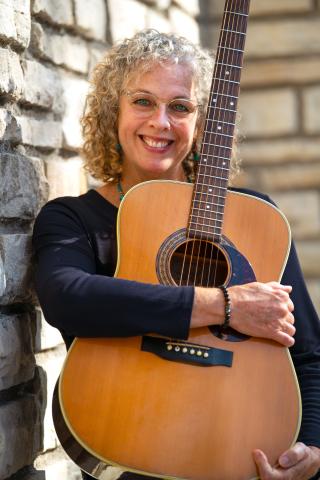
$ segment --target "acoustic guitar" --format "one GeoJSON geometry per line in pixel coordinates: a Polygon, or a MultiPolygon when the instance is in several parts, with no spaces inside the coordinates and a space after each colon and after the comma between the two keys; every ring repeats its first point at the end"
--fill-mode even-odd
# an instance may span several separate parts
{"type": "MultiPolygon", "coordinates": [[[[257,478],[257,471],[252,458],[252,450],[257,447],[265,451],[271,463],[275,464],[279,455],[295,442],[300,427],[301,407],[299,388],[288,349],[273,341],[248,337],[230,329],[223,331],[218,327],[193,329],[187,341],[153,335],[130,338],[104,338],[76,339],[69,350],[54,398],[53,413],[56,429],[62,445],[70,456],[79,466],[97,479],[152,477],[199,480],[246,480],[257,478]]],[[[249,0],[226,0],[196,180],[194,185],[171,181],[153,181],[138,185],[128,192],[121,204],[118,219],[118,252],[117,277],[136,281],[172,285],[230,286],[255,281],[265,282],[281,279],[290,247],[290,231],[286,219],[276,207],[256,197],[227,190],[249,6],[249,0]]]]}

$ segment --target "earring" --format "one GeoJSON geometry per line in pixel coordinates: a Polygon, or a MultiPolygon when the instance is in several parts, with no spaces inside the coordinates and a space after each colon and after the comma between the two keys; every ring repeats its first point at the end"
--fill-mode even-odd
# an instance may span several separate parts
{"type": "Polygon", "coordinates": [[[120,143],[116,143],[116,150],[119,154],[122,150],[122,148],[120,143]]]}
{"type": "Polygon", "coordinates": [[[199,153],[195,150],[193,150],[192,155],[193,153],[193,158],[194,162],[198,162],[200,158],[200,157],[199,153]]]}

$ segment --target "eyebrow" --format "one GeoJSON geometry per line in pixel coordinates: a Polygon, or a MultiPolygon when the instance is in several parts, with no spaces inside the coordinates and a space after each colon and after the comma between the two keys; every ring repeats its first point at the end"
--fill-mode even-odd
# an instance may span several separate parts
{"type": "MultiPolygon", "coordinates": [[[[145,93],[153,96],[157,98],[161,98],[155,94],[147,90],[139,89],[134,90],[130,90],[130,88],[127,90],[132,93],[145,93]]],[[[194,100],[190,97],[182,95],[178,95],[176,96],[171,98],[169,101],[177,99],[181,99],[193,101],[194,100]]]]}

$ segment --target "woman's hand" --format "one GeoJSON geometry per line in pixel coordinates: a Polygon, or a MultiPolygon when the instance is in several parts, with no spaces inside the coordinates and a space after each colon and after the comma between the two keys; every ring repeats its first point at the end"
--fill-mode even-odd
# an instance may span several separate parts
{"type": "Polygon", "coordinates": [[[318,471],[320,467],[320,449],[316,447],[309,447],[302,443],[296,443],[293,447],[282,454],[278,461],[279,465],[273,467],[270,465],[266,456],[261,450],[254,450],[253,455],[259,474],[261,480],[308,480],[314,476],[318,471]]]}
{"type": "Polygon", "coordinates": [[[228,289],[231,301],[231,327],[240,332],[251,336],[265,338],[274,340],[288,347],[292,346],[294,342],[293,336],[295,332],[293,311],[294,307],[289,295],[293,287],[282,285],[277,282],[262,283],[256,282],[235,286],[228,289]]]}

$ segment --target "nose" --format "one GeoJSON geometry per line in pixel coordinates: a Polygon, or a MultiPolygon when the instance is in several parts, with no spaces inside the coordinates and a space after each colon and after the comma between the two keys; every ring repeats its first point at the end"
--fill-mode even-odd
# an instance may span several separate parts
{"type": "Polygon", "coordinates": [[[149,125],[158,128],[166,129],[170,129],[171,126],[166,104],[161,103],[157,106],[150,117],[149,118],[149,125]]]}

